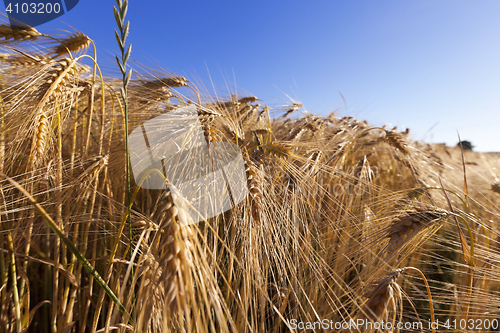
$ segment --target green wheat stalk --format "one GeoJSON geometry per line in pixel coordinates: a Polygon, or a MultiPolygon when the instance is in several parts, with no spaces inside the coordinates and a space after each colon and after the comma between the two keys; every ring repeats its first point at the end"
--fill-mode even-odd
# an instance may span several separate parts
{"type": "MultiPolygon", "coordinates": [[[[125,22],[125,18],[128,8],[128,0],[116,0],[117,5],[118,7],[113,6],[114,16],[119,29],[119,31],[115,30],[115,36],[121,52],[121,59],[115,55],[116,61],[122,74],[122,86],[120,90],[124,107],[125,127],[126,169],[126,193],[127,214],[129,225],[129,239],[132,240],[131,214],[130,213],[131,206],[130,197],[130,173],[129,156],[128,117],[128,106],[127,89],[132,73],[132,68],[127,73],[127,62],[130,56],[132,44],[130,44],[126,49],[126,39],[129,31],[130,21],[125,22]]],[[[132,246],[130,246],[130,255],[132,255],[132,246]]],[[[133,270],[132,272],[132,280],[133,278],[133,270]]]]}
{"type": "MultiPolygon", "coordinates": [[[[128,10],[128,0],[116,0],[117,6],[113,6],[114,16],[119,29],[115,31],[115,35],[121,54],[121,59],[115,55],[116,61],[122,74],[122,86],[120,91],[124,108],[125,138],[125,144],[126,184],[126,204],[127,208],[124,220],[128,218],[129,226],[129,237],[131,243],[132,238],[131,216],[130,212],[131,208],[130,183],[129,149],[128,126],[128,106],[127,89],[132,73],[131,68],[127,73],[127,62],[130,56],[131,50],[131,44],[126,49],[126,40],[129,30],[129,21],[125,22],[125,18],[128,10]]],[[[96,307],[96,313],[92,325],[92,332],[96,331],[101,309],[103,304],[104,295],[101,291],[96,307]]],[[[109,281],[112,272],[113,258],[116,253],[118,243],[116,243],[112,250],[110,260],[105,277],[105,282],[109,281]]],[[[133,281],[133,269],[130,277],[133,281]]],[[[132,256],[131,244],[130,245],[130,255],[132,256]]]]}

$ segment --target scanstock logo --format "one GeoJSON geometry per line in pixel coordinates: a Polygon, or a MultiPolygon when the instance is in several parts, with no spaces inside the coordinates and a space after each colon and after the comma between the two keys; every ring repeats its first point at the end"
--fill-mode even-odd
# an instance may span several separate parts
{"type": "Polygon", "coordinates": [[[79,2],[79,0],[4,0],[6,12],[10,20],[11,26],[18,26],[23,23],[33,27],[40,25],[60,17],[74,8],[79,2]]]}
{"type": "Polygon", "coordinates": [[[174,203],[186,213],[181,224],[190,224],[200,222],[225,212],[241,202],[249,193],[246,180],[245,166],[240,148],[235,144],[228,142],[213,142],[207,143],[198,115],[196,107],[192,105],[173,110],[149,120],[142,125],[133,130],[129,136],[131,166],[136,184],[145,189],[161,190],[170,189],[174,203]]]}

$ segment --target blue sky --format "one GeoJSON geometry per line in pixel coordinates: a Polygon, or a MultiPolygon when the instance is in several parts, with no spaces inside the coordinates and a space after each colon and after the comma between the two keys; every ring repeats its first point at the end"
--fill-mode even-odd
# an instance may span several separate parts
{"type": "MultiPolygon", "coordinates": [[[[132,43],[133,56],[138,62],[172,71],[202,84],[213,93],[212,80],[218,94],[225,96],[235,92],[241,95],[252,94],[275,106],[293,103],[289,97],[304,104],[306,111],[325,116],[335,109],[340,116],[353,115],[374,125],[396,125],[402,130],[409,126],[412,139],[456,145],[458,130],[463,139],[472,141],[478,151],[500,151],[500,1],[417,0],[343,1],[210,1],[189,0],[179,1],[139,1],[131,0],[127,17],[131,22],[128,42],[132,43]]],[[[80,0],[79,4],[60,20],[88,35],[97,43],[101,63],[110,70],[114,65],[113,53],[117,53],[111,0],[80,0]]],[[[52,21],[37,28],[48,33],[52,27],[64,27],[64,23],[52,21]]]]}

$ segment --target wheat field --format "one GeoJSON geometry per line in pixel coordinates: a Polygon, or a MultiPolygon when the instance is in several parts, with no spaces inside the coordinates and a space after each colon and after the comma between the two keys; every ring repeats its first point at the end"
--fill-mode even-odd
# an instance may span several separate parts
{"type": "Polygon", "coordinates": [[[0,332],[334,332],[500,332],[500,209],[499,156],[410,140],[408,131],[373,126],[352,117],[340,117],[334,112],[325,117],[299,113],[300,103],[278,110],[256,97],[228,93],[226,98],[214,98],[186,78],[166,73],[136,69],[128,73],[125,18],[122,10],[127,2],[118,2],[116,14],[122,54],[118,61],[123,77],[102,76],[92,38],[74,30],[51,36],[25,25],[10,28],[5,22],[0,27],[0,213],[0,332]],[[138,185],[130,169],[128,135],[147,121],[189,106],[195,108],[207,144],[230,142],[241,149],[248,196],[225,212],[194,224],[186,224],[187,212],[170,189],[149,189],[138,185]]]}

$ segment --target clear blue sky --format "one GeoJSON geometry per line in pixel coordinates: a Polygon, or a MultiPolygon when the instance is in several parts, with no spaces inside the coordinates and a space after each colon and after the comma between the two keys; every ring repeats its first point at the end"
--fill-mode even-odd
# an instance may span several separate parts
{"type": "MultiPolygon", "coordinates": [[[[376,125],[391,124],[403,129],[409,127],[413,138],[430,142],[445,142],[451,146],[457,143],[457,129],[463,139],[472,141],[478,151],[500,151],[500,1],[417,0],[309,1],[242,1],[238,0],[222,1],[143,1],[131,0],[127,18],[131,21],[129,41],[133,46],[133,57],[144,64],[160,66],[195,81],[200,81],[212,91],[208,71],[217,88],[242,95],[251,93],[272,105],[291,104],[288,96],[303,103],[308,112],[325,115],[336,109],[342,115],[352,115],[376,125]]],[[[115,24],[111,7],[116,3],[110,0],[80,0],[80,4],[60,19],[94,39],[100,52],[99,56],[110,69],[115,64],[112,56],[117,50],[114,34],[115,24]]],[[[48,33],[50,27],[63,27],[62,23],[53,21],[37,28],[48,33]]]]}

